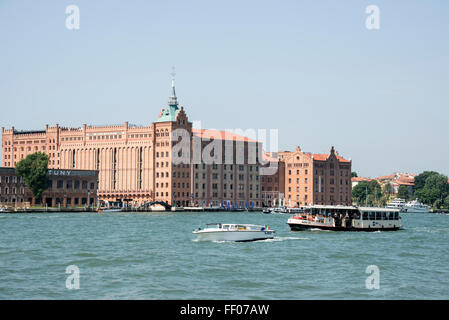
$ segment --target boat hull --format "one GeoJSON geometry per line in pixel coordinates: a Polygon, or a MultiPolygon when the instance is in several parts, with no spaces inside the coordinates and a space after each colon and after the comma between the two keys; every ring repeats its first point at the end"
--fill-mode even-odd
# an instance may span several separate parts
{"type": "Polygon", "coordinates": [[[386,231],[396,231],[400,229],[400,227],[395,227],[381,228],[377,227],[361,228],[348,227],[344,227],[317,225],[307,225],[295,223],[288,223],[289,226],[292,231],[304,231],[313,229],[317,229],[331,231],[356,231],[365,232],[386,231]]]}
{"type": "Polygon", "coordinates": [[[202,231],[197,232],[193,232],[197,237],[198,241],[229,241],[240,242],[255,241],[260,240],[273,239],[275,231],[273,230],[265,230],[263,231],[222,231],[200,232],[202,231]]]}
{"type": "Polygon", "coordinates": [[[409,207],[403,207],[402,210],[403,213],[430,213],[430,211],[429,209],[425,209],[409,207]]]}
{"type": "Polygon", "coordinates": [[[98,212],[101,213],[111,213],[118,212],[122,212],[122,209],[99,209],[98,212]]]}

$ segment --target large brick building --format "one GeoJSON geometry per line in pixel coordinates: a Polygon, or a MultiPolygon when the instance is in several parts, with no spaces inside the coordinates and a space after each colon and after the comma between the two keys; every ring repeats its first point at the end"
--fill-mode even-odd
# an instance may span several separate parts
{"type": "Polygon", "coordinates": [[[14,128],[2,130],[3,166],[14,167],[16,163],[29,154],[40,151],[49,155],[49,169],[84,170],[97,170],[99,174],[98,196],[100,200],[113,201],[131,199],[136,203],[141,203],[158,200],[174,205],[212,205],[231,204],[237,206],[260,206],[260,196],[259,165],[248,157],[250,150],[255,148],[257,153],[263,151],[258,142],[239,135],[221,131],[193,129],[183,107],[179,108],[174,85],[172,81],[172,93],[166,108],[161,111],[157,120],[148,126],[131,125],[127,122],[121,125],[111,126],[89,126],[85,124],[81,128],[52,127],[46,126],[45,130],[31,131],[19,131],[14,128]],[[230,161],[224,159],[225,152],[212,156],[212,162],[204,161],[202,155],[206,152],[212,153],[226,146],[233,156],[230,161]],[[217,148],[209,150],[211,142],[224,142],[217,148]],[[186,146],[181,150],[176,149],[176,145],[186,146]],[[195,143],[198,139],[199,149],[195,149],[195,143]],[[235,156],[242,150],[243,157],[235,156]]]}
{"type": "Polygon", "coordinates": [[[302,152],[299,146],[294,152],[288,151],[279,152],[279,168],[281,168],[275,175],[262,177],[262,190],[265,200],[265,204],[271,205],[272,201],[267,197],[276,187],[279,191],[278,201],[288,206],[299,206],[319,204],[334,205],[351,205],[351,161],[343,158],[332,147],[329,154],[317,154],[302,152]],[[282,194],[285,196],[282,200],[282,194]]]}

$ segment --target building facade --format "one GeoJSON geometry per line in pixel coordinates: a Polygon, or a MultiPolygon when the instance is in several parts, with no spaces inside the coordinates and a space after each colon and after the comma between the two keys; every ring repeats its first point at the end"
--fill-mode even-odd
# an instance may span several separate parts
{"type": "Polygon", "coordinates": [[[48,188],[44,192],[41,200],[36,200],[32,195],[31,191],[26,186],[21,176],[17,176],[14,168],[6,168],[2,167],[0,170],[0,207],[6,206],[11,207],[22,207],[26,205],[30,206],[42,204],[51,207],[63,206],[64,207],[72,207],[93,205],[97,205],[98,171],[74,170],[60,170],[50,169],[48,172],[48,188]]]}
{"type": "Polygon", "coordinates": [[[265,195],[266,202],[263,204],[270,205],[269,192],[269,188],[282,190],[284,194],[284,199],[280,199],[276,202],[291,207],[296,207],[308,205],[352,205],[351,192],[352,188],[351,183],[351,161],[343,158],[332,147],[329,154],[317,154],[302,152],[299,146],[295,151],[283,151],[278,153],[279,157],[279,166],[280,170],[275,174],[271,176],[264,176],[262,185],[265,195]]]}
{"type": "Polygon", "coordinates": [[[261,183],[263,206],[271,207],[274,206],[284,205],[285,199],[285,162],[281,161],[279,158],[275,157],[271,154],[266,154],[265,157],[266,165],[263,167],[268,167],[277,168],[274,174],[261,176],[261,183]]]}
{"type": "Polygon", "coordinates": [[[49,157],[49,168],[67,170],[95,170],[99,172],[98,199],[108,201],[118,201],[131,200],[135,205],[155,201],[163,201],[173,205],[185,206],[192,205],[215,205],[230,204],[240,206],[260,206],[260,185],[257,162],[249,163],[247,153],[254,147],[261,152],[262,148],[257,141],[251,140],[236,134],[222,131],[206,130],[193,130],[183,107],[179,108],[174,84],[172,80],[172,93],[166,108],[161,111],[157,120],[148,126],[131,125],[127,122],[121,125],[109,126],[89,126],[85,124],[81,128],[52,127],[46,126],[45,130],[37,131],[19,131],[14,128],[2,130],[3,166],[13,167],[29,154],[39,151],[46,153],[49,157]],[[222,151],[223,156],[213,158],[212,162],[203,161],[202,155],[210,149],[211,142],[221,141],[222,147],[211,148],[211,152],[218,152],[220,148],[229,148],[222,151]],[[230,151],[235,156],[230,160],[223,157],[230,151]],[[244,156],[240,158],[236,156],[242,147],[244,156]],[[199,138],[198,147],[195,150],[195,143],[199,138]],[[178,150],[178,145],[185,146],[178,150]]]}

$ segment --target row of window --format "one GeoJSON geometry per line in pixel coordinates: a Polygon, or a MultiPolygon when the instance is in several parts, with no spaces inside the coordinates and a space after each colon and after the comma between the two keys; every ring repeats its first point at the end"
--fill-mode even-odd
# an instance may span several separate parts
{"type": "Polygon", "coordinates": [[[0,194],[6,194],[4,195],[13,194],[13,195],[20,194],[25,194],[25,188],[21,187],[21,188],[12,187],[14,188],[4,187],[3,190],[1,186],[0,188],[0,194]],[[11,194],[10,192],[11,190],[11,194]],[[19,194],[18,192],[19,190],[19,194]]]}
{"type": "MultiPolygon", "coordinates": [[[[223,170],[233,170],[233,166],[235,165],[229,164],[223,164],[223,170]]],[[[259,171],[259,167],[256,165],[248,165],[249,171],[253,171],[254,166],[255,167],[255,171],[259,171]]],[[[212,164],[212,168],[213,170],[217,170],[219,169],[218,164],[214,163],[212,164]]],[[[244,171],[245,167],[245,165],[238,165],[238,170],[240,171],[244,171]]],[[[204,162],[202,165],[201,163],[201,167],[204,171],[206,169],[206,165],[204,162]]],[[[200,165],[198,164],[193,165],[195,166],[194,169],[199,169],[200,167],[200,165]]]]}
{"type": "MultiPolygon", "coordinates": [[[[173,178],[190,178],[190,173],[188,172],[173,172],[172,175],[173,178]]],[[[169,172],[156,172],[156,178],[168,178],[169,176],[169,172]]]]}
{"type": "Polygon", "coordinates": [[[23,184],[23,177],[18,178],[17,176],[0,176],[0,183],[2,183],[2,181],[7,184],[11,182],[13,183],[17,183],[19,180],[21,184],[22,182],[23,184]]]}
{"type": "MultiPolygon", "coordinates": [[[[88,189],[89,184],[88,181],[84,180],[80,181],[81,180],[66,180],[64,184],[64,180],[57,180],[56,183],[56,188],[59,189],[81,189],[88,189]]],[[[48,183],[48,187],[49,189],[53,188],[53,180],[49,180],[48,183]]],[[[90,185],[90,189],[94,190],[95,186],[95,183],[91,181],[90,185]]]]}
{"type": "MultiPolygon", "coordinates": [[[[173,183],[173,187],[176,188],[190,188],[190,183],[186,183],[182,182],[183,183],[173,183]]],[[[164,188],[164,183],[161,183],[157,182],[156,184],[156,188],[164,188]]],[[[165,188],[169,188],[169,183],[165,183],[165,188]]]]}
{"type": "MultiPolygon", "coordinates": [[[[227,198],[230,200],[223,200],[226,201],[233,201],[228,198],[232,198],[233,198],[233,193],[228,193],[224,192],[222,198],[225,199],[227,198]]],[[[254,194],[253,193],[249,193],[249,197],[250,199],[258,199],[259,195],[258,193],[254,194]],[[253,194],[255,197],[253,198],[253,194]]],[[[239,193],[238,194],[238,198],[241,199],[245,199],[245,194],[241,192],[239,193]]],[[[219,198],[219,196],[218,192],[215,192],[211,194],[213,198],[219,198]]],[[[202,191],[201,195],[203,199],[206,198],[206,193],[202,191]]],[[[198,198],[200,194],[199,192],[195,192],[195,198],[198,198]]]]}

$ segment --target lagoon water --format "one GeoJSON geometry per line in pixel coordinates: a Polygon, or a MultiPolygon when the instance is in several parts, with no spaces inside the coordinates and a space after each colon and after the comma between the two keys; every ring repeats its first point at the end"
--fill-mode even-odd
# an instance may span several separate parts
{"type": "Polygon", "coordinates": [[[291,232],[286,222],[288,215],[267,215],[260,213],[235,212],[187,213],[112,213],[108,214],[82,213],[0,214],[0,299],[449,299],[449,216],[430,214],[402,214],[404,229],[396,232],[337,232],[315,231],[291,232]],[[247,243],[215,242],[197,242],[191,231],[201,225],[216,222],[266,224],[277,231],[275,239],[247,243]],[[80,271],[80,290],[66,289],[66,267],[76,265],[80,271]],[[371,265],[378,266],[380,274],[379,289],[367,290],[365,282],[370,275],[365,269],[371,265]]]}

